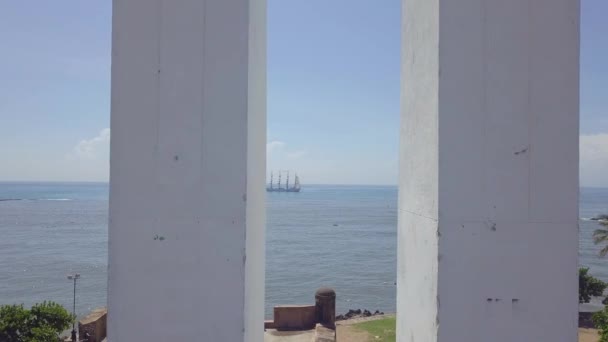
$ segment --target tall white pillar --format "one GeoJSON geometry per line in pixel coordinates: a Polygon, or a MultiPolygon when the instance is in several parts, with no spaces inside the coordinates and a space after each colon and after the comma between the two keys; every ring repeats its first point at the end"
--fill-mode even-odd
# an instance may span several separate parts
{"type": "Polygon", "coordinates": [[[264,224],[265,126],[265,35],[265,0],[113,0],[111,164],[109,242],[109,341],[262,341],[264,312],[264,224]]]}
{"type": "Polygon", "coordinates": [[[579,63],[579,0],[403,0],[402,110],[399,217],[398,288],[398,340],[429,342],[508,342],[575,341],[577,332],[577,311],[579,63]]]}

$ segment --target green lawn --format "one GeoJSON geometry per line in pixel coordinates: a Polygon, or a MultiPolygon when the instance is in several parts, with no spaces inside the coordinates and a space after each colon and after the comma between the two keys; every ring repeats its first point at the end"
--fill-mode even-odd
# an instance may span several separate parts
{"type": "Polygon", "coordinates": [[[377,336],[380,337],[372,341],[395,342],[396,340],[396,317],[389,317],[389,318],[356,324],[355,326],[360,329],[366,331],[374,337],[377,336]]]}

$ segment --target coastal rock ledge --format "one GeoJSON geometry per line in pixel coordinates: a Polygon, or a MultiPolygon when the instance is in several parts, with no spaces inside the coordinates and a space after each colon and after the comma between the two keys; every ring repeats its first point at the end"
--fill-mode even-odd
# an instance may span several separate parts
{"type": "Polygon", "coordinates": [[[358,309],[354,310],[350,309],[346,314],[342,315],[337,315],[336,317],[336,321],[339,321],[351,319],[355,318],[368,317],[380,315],[384,315],[384,312],[379,312],[381,311],[377,310],[373,313],[371,311],[358,309]]]}

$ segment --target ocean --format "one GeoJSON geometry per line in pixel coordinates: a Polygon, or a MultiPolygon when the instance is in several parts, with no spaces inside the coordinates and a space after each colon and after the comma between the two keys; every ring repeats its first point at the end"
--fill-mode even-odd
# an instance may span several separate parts
{"type": "MultiPolygon", "coordinates": [[[[267,193],[266,317],[271,317],[273,306],[281,304],[305,304],[314,302],[314,292],[319,286],[335,287],[337,294],[337,314],[356,308],[395,312],[396,279],[397,188],[392,186],[356,186],[306,185],[300,193],[267,193]]],[[[77,289],[77,314],[81,316],[106,303],[108,194],[108,185],[101,183],[0,183],[0,304],[22,303],[28,306],[44,300],[52,300],[72,309],[72,282],[66,278],[67,273],[81,273],[77,289]]],[[[608,282],[608,260],[597,257],[599,247],[593,244],[591,236],[598,223],[588,219],[602,213],[608,213],[608,189],[582,188],[580,199],[580,212],[579,263],[590,268],[593,275],[608,282]]]]}

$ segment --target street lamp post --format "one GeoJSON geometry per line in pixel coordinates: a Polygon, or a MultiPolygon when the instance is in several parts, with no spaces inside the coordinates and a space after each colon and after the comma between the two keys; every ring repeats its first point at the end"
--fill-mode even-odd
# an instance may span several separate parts
{"type": "Polygon", "coordinates": [[[76,307],[76,280],[80,278],[80,274],[76,273],[75,274],[71,274],[66,277],[70,280],[73,280],[73,313],[74,319],[73,324],[73,328],[71,332],[71,336],[72,342],[76,342],[77,340],[75,327],[76,311],[75,313],[76,307]]]}

